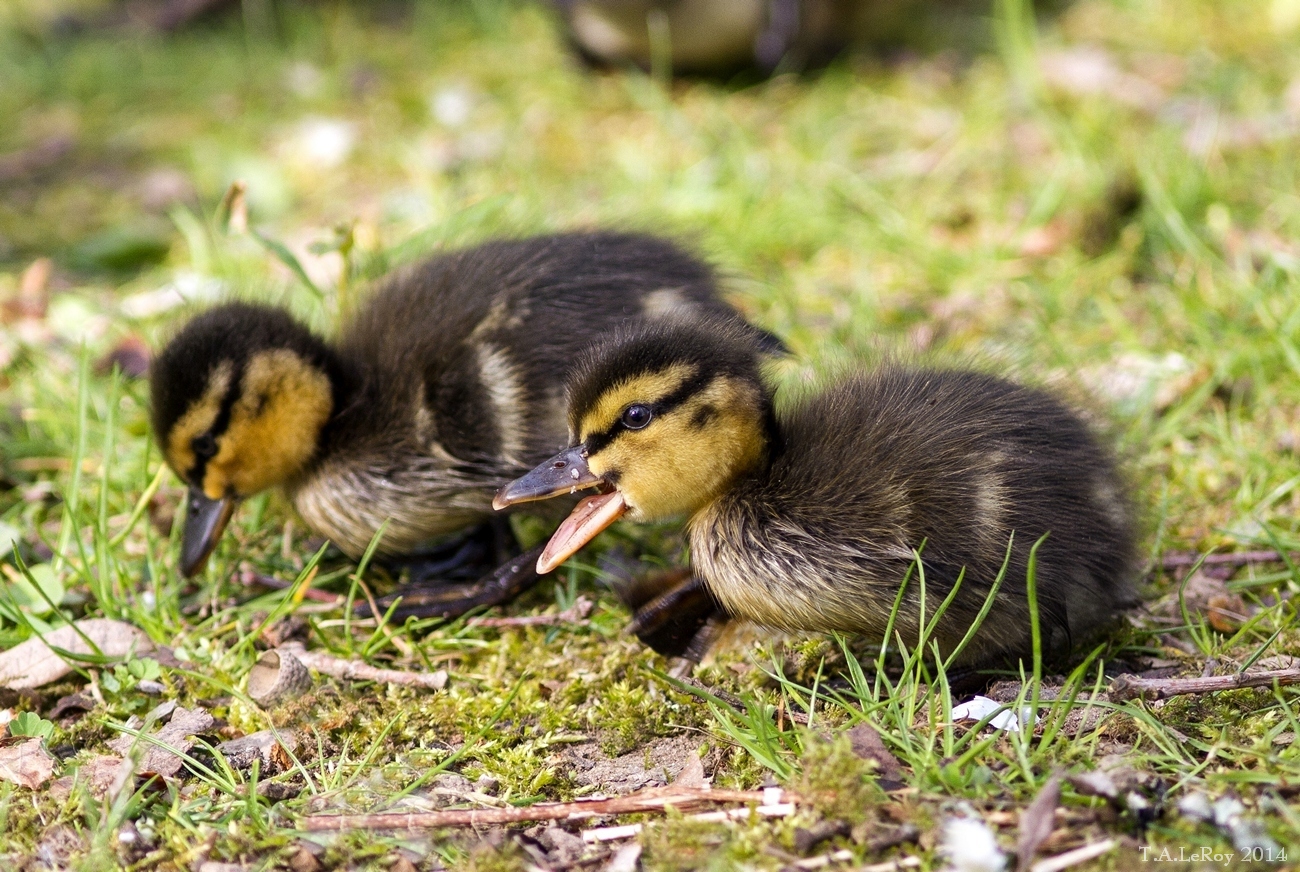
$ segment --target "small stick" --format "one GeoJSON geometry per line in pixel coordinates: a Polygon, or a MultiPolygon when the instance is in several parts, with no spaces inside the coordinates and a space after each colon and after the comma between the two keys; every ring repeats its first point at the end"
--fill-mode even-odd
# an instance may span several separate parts
{"type": "Polygon", "coordinates": [[[1112,850],[1119,843],[1114,839],[1107,839],[1089,844],[1045,859],[1031,865],[1030,872],[1059,872],[1070,867],[1098,857],[1112,850]]]}
{"type": "Polygon", "coordinates": [[[1109,693],[1112,700],[1120,701],[1132,699],[1159,700],[1178,695],[1207,693],[1246,688],[1272,686],[1275,682],[1282,686],[1300,683],[1300,669],[1281,670],[1220,676],[1194,678],[1144,679],[1126,675],[1119,676],[1112,682],[1109,693]]]}
{"type": "Polygon", "coordinates": [[[852,850],[842,849],[831,853],[794,861],[787,868],[802,870],[812,870],[824,868],[833,864],[851,862],[855,859],[852,850]]]}
{"type": "Polygon", "coordinates": [[[301,642],[290,641],[279,647],[296,658],[305,666],[323,674],[342,679],[371,681],[440,690],[446,686],[448,676],[446,670],[439,670],[433,673],[416,672],[375,667],[359,661],[346,660],[324,653],[306,650],[301,642]]]}
{"type": "MultiPolygon", "coordinates": [[[[769,805],[697,813],[689,815],[688,819],[706,822],[718,822],[747,819],[752,814],[767,818],[786,817],[794,813],[795,806],[792,802],[769,805]]],[[[590,843],[616,840],[634,837],[643,830],[643,824],[635,824],[605,827],[584,830],[581,834],[584,841],[590,843]]]]}
{"type": "Polygon", "coordinates": [[[558,625],[574,624],[579,625],[586,624],[594,605],[592,601],[584,596],[579,596],[570,608],[557,614],[532,615],[526,616],[485,617],[470,618],[467,622],[468,626],[495,628],[558,625]]]}
{"type": "Polygon", "coordinates": [[[915,856],[907,856],[898,859],[859,867],[858,872],[894,872],[894,870],[899,870],[913,868],[921,865],[921,861],[919,857],[915,856]]]}
{"type": "MultiPolygon", "coordinates": [[[[1238,566],[1256,563],[1272,563],[1285,562],[1285,558],[1278,550],[1258,550],[1205,555],[1194,551],[1177,551],[1164,553],[1159,564],[1163,569],[1171,569],[1192,566],[1198,563],[1208,566],[1220,565],[1227,566],[1238,566]]],[[[1300,555],[1290,555],[1292,560],[1300,559],[1300,555]]]]}
{"type": "Polygon", "coordinates": [[[311,815],[302,820],[307,831],[331,831],[369,829],[423,829],[441,827],[458,827],[556,820],[569,820],[608,815],[653,812],[661,812],[670,807],[688,809],[706,803],[739,802],[763,803],[765,791],[718,790],[695,788],[677,788],[645,791],[620,797],[536,804],[523,807],[461,809],[421,812],[402,812],[347,815],[311,815]]]}

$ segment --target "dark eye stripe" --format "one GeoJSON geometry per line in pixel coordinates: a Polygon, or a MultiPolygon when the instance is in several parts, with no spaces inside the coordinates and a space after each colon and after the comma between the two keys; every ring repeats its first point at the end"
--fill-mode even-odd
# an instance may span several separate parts
{"type": "MultiPolygon", "coordinates": [[[[229,425],[233,407],[239,395],[244,371],[243,363],[236,363],[226,392],[222,399],[218,414],[208,432],[214,436],[219,436],[225,432],[229,425]]],[[[206,467],[211,457],[196,455],[196,462],[190,473],[191,483],[201,487],[206,471],[206,467]]]]}
{"type": "MultiPolygon", "coordinates": [[[[651,412],[652,420],[666,414],[684,403],[691,396],[700,391],[712,380],[710,376],[696,374],[686,380],[671,393],[654,402],[633,401],[637,404],[646,406],[651,412]]],[[[604,431],[590,435],[587,440],[588,453],[593,454],[605,448],[623,433],[628,432],[622,422],[622,414],[618,419],[604,431]]]]}

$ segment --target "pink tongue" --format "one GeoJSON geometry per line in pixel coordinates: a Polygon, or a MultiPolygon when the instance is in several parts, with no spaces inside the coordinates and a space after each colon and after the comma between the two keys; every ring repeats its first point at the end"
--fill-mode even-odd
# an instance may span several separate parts
{"type": "Polygon", "coordinates": [[[553,570],[621,516],[628,508],[618,490],[608,494],[602,494],[585,498],[580,502],[552,536],[538,561],[537,572],[542,575],[553,570]]]}

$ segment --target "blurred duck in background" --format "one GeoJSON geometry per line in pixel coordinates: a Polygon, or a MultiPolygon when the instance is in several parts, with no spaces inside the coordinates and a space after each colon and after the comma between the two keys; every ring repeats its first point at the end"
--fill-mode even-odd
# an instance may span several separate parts
{"type": "Polygon", "coordinates": [[[851,43],[886,41],[899,38],[917,9],[926,5],[919,0],[554,0],[562,15],[567,36],[580,54],[591,63],[610,66],[635,65],[648,70],[667,60],[673,73],[700,74],[725,74],[748,68],[768,75],[780,69],[796,70],[825,63],[851,43]]]}

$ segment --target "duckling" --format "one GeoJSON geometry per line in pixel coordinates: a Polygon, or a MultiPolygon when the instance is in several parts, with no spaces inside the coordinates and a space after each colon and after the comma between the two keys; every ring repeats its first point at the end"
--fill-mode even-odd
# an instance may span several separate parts
{"type": "MultiPolygon", "coordinates": [[[[1026,571],[1037,542],[1035,579],[1045,652],[1062,653],[1124,607],[1134,604],[1135,535],[1125,486],[1112,458],[1077,414],[1047,393],[990,375],[892,364],[848,374],[818,395],[805,396],[778,412],[752,347],[730,326],[666,321],[637,327],[594,349],[577,368],[567,387],[571,446],[498,492],[493,505],[503,508],[580,489],[597,488],[559,527],[539,560],[538,572],[550,571],[620,516],[643,522],[685,517],[696,580],[726,614],[775,628],[799,631],[843,631],[883,640],[894,602],[918,554],[924,575],[925,616],[917,577],[905,587],[894,628],[909,645],[961,578],[955,597],[930,636],[959,669],[972,669],[1031,653],[1026,571]],[[987,617],[967,647],[959,650],[1006,560],[1008,569],[987,617]]],[[[663,614],[699,593],[688,584],[683,594],[653,606],[663,614]]]]}
{"type": "MultiPolygon", "coordinates": [[[[243,303],[223,304],[192,319],[157,356],[151,374],[153,426],[168,465],[190,486],[180,568],[189,577],[201,570],[241,499],[281,485],[306,523],[355,559],[386,522],[379,553],[394,556],[426,555],[444,571],[465,563],[471,545],[510,536],[499,520],[485,528],[494,491],[567,443],[562,386],[573,361],[597,338],[628,324],[650,323],[668,316],[718,318],[766,349],[780,347],[774,336],[747,326],[721,298],[711,269],[673,243],[649,235],[590,232],[491,242],[433,258],[390,277],[329,343],[279,308],[243,303]]],[[[531,569],[515,573],[519,561],[491,578],[487,599],[407,588],[401,614],[455,614],[473,605],[501,601],[535,579],[531,569]]]]}

